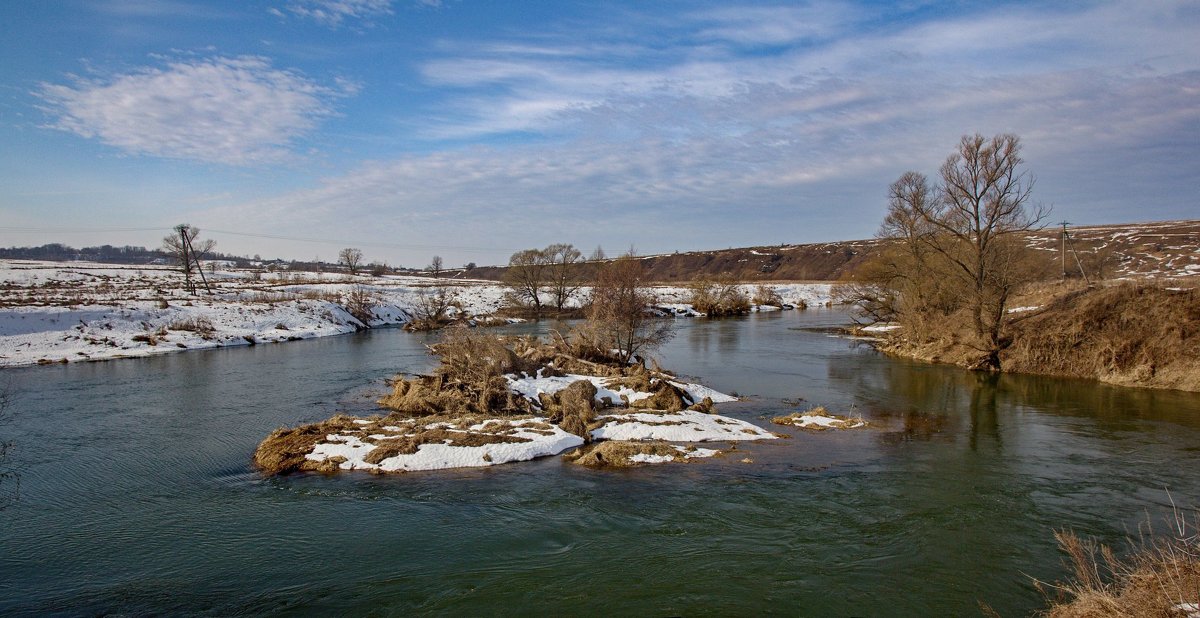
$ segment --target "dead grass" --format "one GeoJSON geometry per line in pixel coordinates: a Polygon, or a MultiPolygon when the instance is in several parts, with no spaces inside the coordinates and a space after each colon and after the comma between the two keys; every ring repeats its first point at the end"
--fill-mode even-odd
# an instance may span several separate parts
{"type": "Polygon", "coordinates": [[[197,316],[188,319],[178,320],[171,323],[167,326],[167,330],[195,332],[203,337],[209,337],[213,335],[216,329],[212,323],[208,318],[201,316],[197,316]]]}
{"type": "Polygon", "coordinates": [[[416,453],[422,444],[445,444],[462,447],[475,447],[489,444],[518,443],[531,442],[527,438],[511,435],[485,433],[472,431],[452,430],[438,427],[417,432],[416,434],[375,440],[376,447],[363,458],[367,463],[378,464],[388,458],[398,455],[416,453]]]}
{"type": "MultiPolygon", "coordinates": [[[[1200,391],[1200,296],[1195,289],[1179,291],[1148,283],[1124,283],[1089,288],[1072,281],[1057,287],[1050,282],[1029,285],[1009,306],[1038,306],[1038,310],[1008,314],[1002,331],[1001,370],[1008,372],[1088,378],[1118,385],[1200,391]]],[[[926,326],[908,324],[900,331],[889,334],[878,347],[885,352],[919,360],[969,366],[978,361],[981,352],[966,329],[952,327],[970,323],[964,316],[944,317],[926,326]]]]}
{"type": "Polygon", "coordinates": [[[1114,286],[1074,292],[1059,297],[1031,315],[1013,319],[1009,333],[1014,343],[1001,354],[1002,367],[1007,371],[1093,378],[1114,384],[1200,391],[1200,297],[1195,290],[1175,291],[1156,286],[1125,283],[1114,286]]]}
{"type": "Polygon", "coordinates": [[[564,460],[579,465],[597,468],[626,468],[640,466],[645,464],[633,461],[632,457],[637,455],[670,456],[675,462],[686,461],[685,455],[667,442],[659,441],[605,441],[583,447],[563,455],[564,460]]]}
{"type": "Polygon", "coordinates": [[[253,459],[255,465],[266,474],[285,474],[290,472],[307,470],[320,471],[318,462],[305,459],[305,455],[312,452],[313,448],[330,434],[344,431],[355,427],[352,418],[341,414],[322,422],[310,424],[291,429],[285,428],[278,428],[257,446],[253,459]]]}
{"type": "Polygon", "coordinates": [[[1053,618],[1130,617],[1135,618],[1196,616],[1200,609],[1183,610],[1181,606],[1200,603],[1200,536],[1197,532],[1197,520],[1187,521],[1185,516],[1176,511],[1168,523],[1170,530],[1166,537],[1143,538],[1127,558],[1117,558],[1111,548],[1089,539],[1082,539],[1070,531],[1055,531],[1055,537],[1072,571],[1071,579],[1053,584],[1035,582],[1047,597],[1049,608],[1041,614],[1053,618]]]}
{"type": "Polygon", "coordinates": [[[596,388],[589,380],[578,380],[553,395],[542,394],[541,403],[547,419],[564,430],[581,437],[587,442],[591,442],[591,429],[596,420],[595,400],[596,388]]]}
{"type": "Polygon", "coordinates": [[[861,429],[869,427],[869,423],[860,417],[845,416],[829,413],[822,405],[803,412],[796,412],[783,416],[774,417],[770,420],[776,424],[796,427],[806,431],[818,432],[829,430],[861,429]],[[796,423],[802,416],[820,416],[835,419],[830,425],[808,425],[802,426],[796,423]]]}

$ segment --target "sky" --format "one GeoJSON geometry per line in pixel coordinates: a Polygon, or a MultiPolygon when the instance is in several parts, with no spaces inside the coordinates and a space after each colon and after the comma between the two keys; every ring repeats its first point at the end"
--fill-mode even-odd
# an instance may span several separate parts
{"type": "Polygon", "coordinates": [[[1017,133],[1036,202],[1052,207],[1052,220],[1088,224],[1200,218],[1200,4],[1191,0],[1089,2],[853,1],[769,2],[405,0],[14,0],[0,3],[0,246],[158,245],[175,224],[190,222],[228,254],[334,261],[341,247],[360,247],[367,261],[422,268],[437,254],[447,266],[506,263],[513,251],[563,242],[613,255],[633,248],[638,254],[870,238],[884,216],[888,185],[909,169],[933,176],[964,134],[1017,133]]]}

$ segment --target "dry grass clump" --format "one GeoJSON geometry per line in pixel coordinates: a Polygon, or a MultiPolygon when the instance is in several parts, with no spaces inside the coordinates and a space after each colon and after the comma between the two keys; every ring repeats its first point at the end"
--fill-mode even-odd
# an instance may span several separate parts
{"type": "Polygon", "coordinates": [[[687,461],[684,453],[665,441],[616,441],[605,441],[585,446],[563,455],[564,460],[579,465],[598,468],[625,468],[646,465],[631,458],[638,455],[668,456],[677,462],[687,461]]]}
{"type": "MultiPolygon", "coordinates": [[[[1048,587],[1057,594],[1055,598],[1047,597],[1050,607],[1041,614],[1053,618],[1129,617],[1133,618],[1168,617],[1191,618],[1200,614],[1200,535],[1195,521],[1187,522],[1184,516],[1176,512],[1170,522],[1171,530],[1166,538],[1144,539],[1129,558],[1118,559],[1110,548],[1089,539],[1082,539],[1070,531],[1054,532],[1061,550],[1067,555],[1073,575],[1069,581],[1056,583],[1048,587]]],[[[1039,582],[1035,582],[1044,593],[1050,592],[1039,582]]]]}
{"type": "Polygon", "coordinates": [[[208,337],[214,334],[216,330],[213,324],[207,317],[200,316],[196,316],[191,318],[174,321],[167,326],[167,330],[195,332],[203,337],[208,337]]]}
{"type": "Polygon", "coordinates": [[[720,277],[713,279],[702,277],[696,279],[689,285],[690,293],[689,303],[698,311],[704,313],[710,317],[716,317],[734,315],[742,315],[750,312],[751,307],[750,300],[740,289],[738,282],[734,279],[727,277],[720,277]]]}
{"type": "Polygon", "coordinates": [[[1002,366],[1009,371],[1092,378],[1116,384],[1200,391],[1200,297],[1195,290],[1174,291],[1160,287],[1125,283],[1117,286],[1075,292],[1063,296],[1027,317],[1013,319],[1010,329],[1013,344],[1001,353],[1002,366]]]}
{"type": "Polygon", "coordinates": [[[278,428],[259,444],[254,454],[253,461],[258,468],[268,474],[284,474],[295,471],[327,471],[328,466],[321,466],[329,462],[317,462],[304,458],[320,442],[325,440],[326,436],[355,428],[352,417],[339,415],[322,422],[305,425],[295,428],[278,428]]]}
{"type": "Polygon", "coordinates": [[[851,429],[859,429],[868,427],[869,423],[860,417],[853,417],[831,414],[822,405],[803,412],[796,412],[783,416],[774,417],[770,420],[775,424],[793,426],[808,431],[817,431],[851,429]],[[811,423],[807,424],[799,424],[803,416],[820,416],[834,420],[830,424],[824,425],[811,423]]]}
{"type": "Polygon", "coordinates": [[[540,396],[542,408],[547,419],[564,430],[581,437],[587,442],[591,441],[591,430],[596,420],[595,397],[597,390],[592,382],[585,380],[578,380],[552,396],[544,393],[540,396]]]}
{"type": "Polygon", "coordinates": [[[763,306],[770,306],[783,307],[784,303],[781,296],[775,288],[765,285],[758,285],[755,289],[754,295],[752,300],[753,304],[763,306]]]}

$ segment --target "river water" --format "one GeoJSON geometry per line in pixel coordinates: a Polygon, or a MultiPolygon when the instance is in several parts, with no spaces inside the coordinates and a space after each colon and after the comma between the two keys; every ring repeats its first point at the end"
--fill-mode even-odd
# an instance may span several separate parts
{"type": "Polygon", "coordinates": [[[0,379],[15,396],[0,437],[13,443],[7,466],[20,472],[19,501],[0,513],[0,614],[460,614],[813,615],[977,615],[981,600],[1006,615],[1023,615],[1042,604],[1030,577],[1052,580],[1065,575],[1051,533],[1064,526],[1118,545],[1148,517],[1158,521],[1173,500],[1184,507],[1200,503],[1200,395],[1110,387],[1091,382],[1018,376],[982,377],[955,369],[887,359],[860,343],[821,330],[848,321],[842,312],[821,310],[765,314],[724,321],[684,320],[659,356],[664,366],[746,399],[720,412],[766,426],[768,417],[820,404],[835,412],[862,414],[875,428],[745,444],[722,459],[621,471],[595,471],[566,464],[556,457],[486,469],[382,476],[355,473],[264,478],[249,465],[256,443],[276,427],[319,420],[341,411],[369,414],[389,375],[429,369],[424,336],[389,330],[276,345],[174,354],[155,358],[4,370],[0,379]]]}

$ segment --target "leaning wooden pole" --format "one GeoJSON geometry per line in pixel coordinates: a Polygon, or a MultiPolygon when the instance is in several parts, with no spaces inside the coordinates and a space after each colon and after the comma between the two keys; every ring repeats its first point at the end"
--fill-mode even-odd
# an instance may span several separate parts
{"type": "Polygon", "coordinates": [[[186,239],[187,246],[187,250],[195,264],[198,273],[208,293],[212,295],[212,290],[205,277],[199,257],[196,253],[190,239],[186,239]]]}

